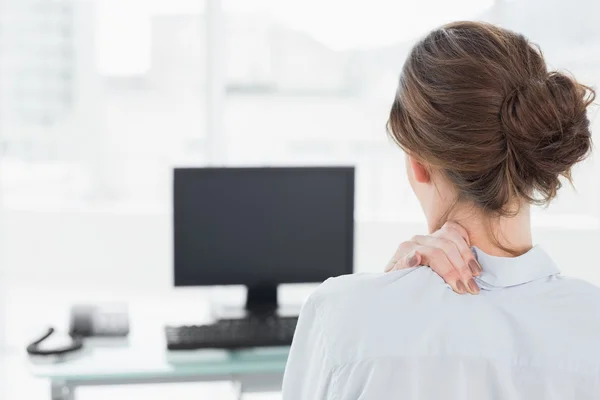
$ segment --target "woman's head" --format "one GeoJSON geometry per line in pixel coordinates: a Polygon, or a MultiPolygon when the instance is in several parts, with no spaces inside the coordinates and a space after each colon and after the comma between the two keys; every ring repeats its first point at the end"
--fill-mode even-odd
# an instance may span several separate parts
{"type": "Polygon", "coordinates": [[[470,22],[456,22],[433,31],[414,46],[404,65],[396,97],[390,113],[388,128],[393,139],[406,151],[409,179],[422,205],[432,230],[441,224],[453,206],[462,203],[475,206],[479,211],[491,216],[514,215],[526,204],[546,204],[554,197],[561,186],[559,177],[570,179],[571,167],[586,157],[592,145],[586,109],[593,100],[594,92],[561,72],[549,72],[540,50],[521,35],[489,24],[470,22]]]}

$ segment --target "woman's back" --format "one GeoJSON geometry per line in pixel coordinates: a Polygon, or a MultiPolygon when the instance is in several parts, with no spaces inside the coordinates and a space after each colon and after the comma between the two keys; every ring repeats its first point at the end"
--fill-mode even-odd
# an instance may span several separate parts
{"type": "Polygon", "coordinates": [[[437,399],[600,399],[600,290],[581,281],[561,278],[555,265],[540,247],[533,247],[530,205],[547,205],[571,178],[572,167],[587,156],[593,148],[587,109],[594,100],[594,91],[561,71],[549,71],[540,49],[521,35],[487,23],[455,22],[432,31],[413,47],[404,65],[388,122],[389,134],[405,152],[408,180],[424,212],[429,232],[401,244],[390,265],[427,265],[433,268],[418,268],[381,275],[364,275],[339,278],[325,283],[311,298],[300,318],[284,380],[284,399],[437,399]],[[492,257],[476,249],[481,270],[470,247],[501,257],[492,257]]]}
{"type": "Polygon", "coordinates": [[[432,269],[422,267],[385,274],[348,276],[329,280],[314,293],[303,311],[291,353],[283,389],[285,399],[426,399],[593,399],[600,397],[600,289],[582,281],[562,277],[554,263],[539,246],[516,258],[494,258],[476,250],[483,272],[477,280],[482,292],[477,296],[455,294],[432,269]]]}

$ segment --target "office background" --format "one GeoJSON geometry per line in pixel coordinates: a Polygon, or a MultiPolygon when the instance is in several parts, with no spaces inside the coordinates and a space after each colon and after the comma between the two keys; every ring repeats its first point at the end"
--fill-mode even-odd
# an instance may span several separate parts
{"type": "MultiPolygon", "coordinates": [[[[403,154],[386,137],[385,124],[403,60],[415,38],[442,23],[458,19],[486,20],[522,32],[542,47],[550,65],[569,70],[581,81],[598,89],[600,81],[600,3],[594,0],[506,0],[404,1],[133,0],[0,0],[0,285],[2,289],[0,305],[1,346],[7,354],[22,344],[24,334],[40,322],[41,302],[66,302],[72,299],[143,296],[157,299],[172,291],[171,179],[173,166],[356,165],[356,200],[355,271],[381,271],[398,242],[425,230],[418,205],[405,179],[403,154]]],[[[576,191],[566,186],[550,208],[534,210],[535,241],[544,244],[566,273],[600,284],[600,268],[592,253],[600,243],[600,163],[597,155],[578,166],[574,176],[576,191]]],[[[595,107],[591,114],[594,136],[599,143],[600,120],[595,107]]]]}

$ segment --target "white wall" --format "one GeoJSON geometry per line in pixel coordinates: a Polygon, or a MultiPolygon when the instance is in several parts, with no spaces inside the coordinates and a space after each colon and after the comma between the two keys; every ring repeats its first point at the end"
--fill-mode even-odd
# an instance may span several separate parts
{"type": "MultiPolygon", "coordinates": [[[[7,255],[4,249],[6,248],[4,231],[5,228],[3,219],[4,215],[2,211],[2,189],[0,184],[0,352],[5,342],[5,331],[4,326],[6,302],[5,288],[6,284],[4,274],[5,267],[7,266],[7,255]]],[[[3,375],[0,370],[0,388],[2,385],[2,377],[3,375]]]]}
{"type": "MultiPolygon", "coordinates": [[[[172,248],[171,217],[167,215],[97,213],[81,212],[42,212],[8,211],[2,218],[6,235],[4,262],[5,281],[10,287],[27,286],[43,286],[48,283],[57,288],[64,287],[145,290],[168,289],[172,282],[172,248]]],[[[600,241],[599,229],[585,230],[546,229],[535,232],[535,243],[541,243],[550,252],[565,274],[582,277],[600,286],[600,262],[596,254],[600,241]]],[[[355,270],[360,271],[382,271],[398,243],[416,233],[424,233],[424,227],[418,224],[380,223],[357,222],[356,231],[355,270]]]]}

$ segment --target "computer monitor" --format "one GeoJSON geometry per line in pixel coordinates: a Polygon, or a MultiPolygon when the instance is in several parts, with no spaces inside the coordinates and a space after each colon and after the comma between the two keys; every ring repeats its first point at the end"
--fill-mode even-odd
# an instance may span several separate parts
{"type": "Polygon", "coordinates": [[[231,285],[244,285],[248,287],[246,309],[250,312],[274,311],[277,307],[277,284],[321,282],[330,277],[353,272],[354,200],[354,167],[298,167],[294,168],[180,168],[174,170],[174,286],[231,285]]]}

